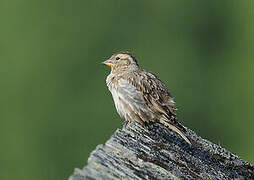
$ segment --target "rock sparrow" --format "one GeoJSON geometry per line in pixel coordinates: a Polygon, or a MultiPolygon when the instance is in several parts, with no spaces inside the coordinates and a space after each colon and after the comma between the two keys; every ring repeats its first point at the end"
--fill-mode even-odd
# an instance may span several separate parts
{"type": "Polygon", "coordinates": [[[166,86],[162,81],[153,74],[144,70],[140,68],[135,57],[128,52],[121,52],[114,54],[107,60],[102,63],[111,67],[111,73],[107,77],[106,82],[109,89],[112,95],[118,114],[127,121],[131,121],[135,120],[143,124],[151,122],[159,122],[163,124],[180,135],[187,143],[191,144],[189,140],[185,134],[186,131],[184,127],[177,122],[175,110],[176,110],[175,103],[166,86]]]}

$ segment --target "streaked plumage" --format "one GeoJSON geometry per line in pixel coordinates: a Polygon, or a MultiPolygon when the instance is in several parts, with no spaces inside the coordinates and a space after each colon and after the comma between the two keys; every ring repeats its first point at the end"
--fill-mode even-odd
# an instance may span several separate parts
{"type": "Polygon", "coordinates": [[[185,134],[185,128],[179,124],[176,120],[176,116],[175,109],[176,111],[175,103],[167,88],[163,82],[153,74],[144,70],[139,67],[135,58],[128,52],[121,52],[112,55],[110,59],[107,60],[103,63],[111,67],[111,72],[106,79],[107,85],[112,95],[118,114],[127,121],[131,121],[135,120],[143,124],[144,123],[152,121],[153,122],[160,122],[179,134],[185,141],[191,144],[185,134]]]}

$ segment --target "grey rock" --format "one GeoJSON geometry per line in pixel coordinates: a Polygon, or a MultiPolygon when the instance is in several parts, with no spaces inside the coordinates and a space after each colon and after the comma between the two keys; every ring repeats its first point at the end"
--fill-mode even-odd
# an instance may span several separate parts
{"type": "Polygon", "coordinates": [[[70,176],[69,180],[106,180],[129,179],[135,180],[148,179],[152,179],[165,180],[172,179],[176,180],[181,179],[240,179],[254,179],[254,166],[240,158],[236,155],[217,145],[196,135],[193,131],[187,129],[187,135],[193,145],[188,144],[178,135],[164,126],[158,123],[149,124],[145,126],[135,122],[131,122],[124,126],[122,130],[118,129],[104,145],[98,145],[91,154],[88,160],[88,164],[82,169],[75,169],[74,174],[70,176]]]}

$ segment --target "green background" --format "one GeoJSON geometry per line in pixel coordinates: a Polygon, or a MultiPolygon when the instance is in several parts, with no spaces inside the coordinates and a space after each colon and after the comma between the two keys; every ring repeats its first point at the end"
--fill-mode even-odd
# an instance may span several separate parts
{"type": "Polygon", "coordinates": [[[112,55],[112,53],[123,50],[128,50],[134,54],[143,68],[156,74],[167,84],[177,103],[179,119],[186,126],[193,130],[201,136],[219,144],[250,162],[254,162],[253,118],[254,96],[254,1],[222,0],[215,1],[193,0],[150,1],[146,0],[79,0],[75,1],[59,0],[0,0],[0,81],[1,85],[0,98],[0,140],[1,144],[0,153],[0,179],[35,179],[39,180],[52,179],[67,179],[75,167],[81,168],[86,164],[89,154],[97,145],[105,142],[117,128],[121,128],[122,121],[117,114],[110,94],[105,83],[105,79],[110,69],[103,66],[99,63],[112,55]]]}

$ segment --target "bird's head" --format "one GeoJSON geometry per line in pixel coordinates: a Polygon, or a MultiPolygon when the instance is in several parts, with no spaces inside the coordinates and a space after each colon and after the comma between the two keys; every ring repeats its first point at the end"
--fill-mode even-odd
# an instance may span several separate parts
{"type": "Polygon", "coordinates": [[[114,54],[107,60],[103,62],[102,63],[110,67],[111,67],[112,72],[120,72],[126,70],[130,70],[138,68],[137,60],[135,58],[131,53],[127,52],[121,52],[114,54]]]}

